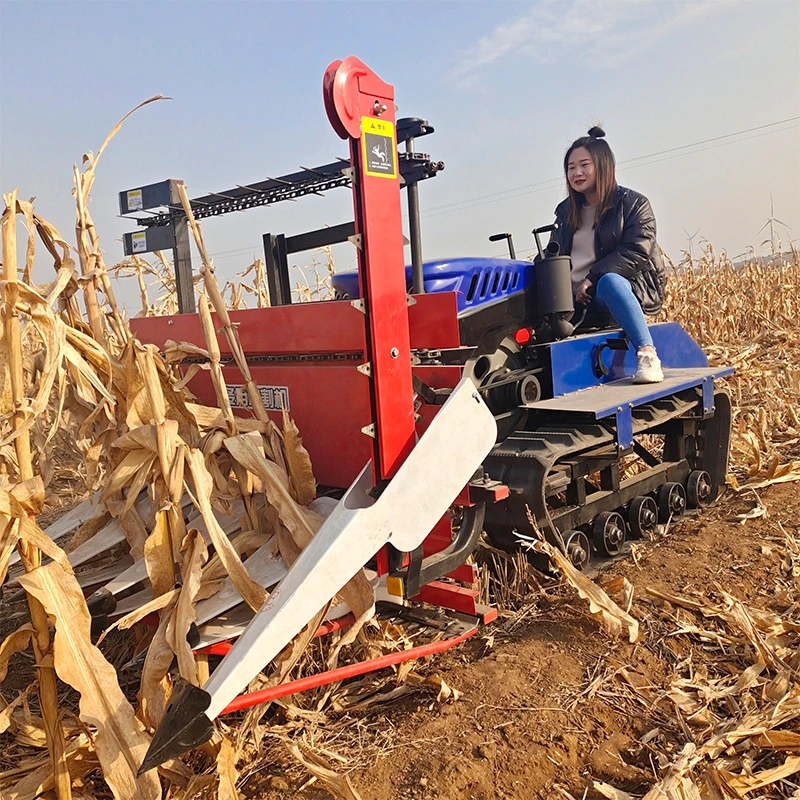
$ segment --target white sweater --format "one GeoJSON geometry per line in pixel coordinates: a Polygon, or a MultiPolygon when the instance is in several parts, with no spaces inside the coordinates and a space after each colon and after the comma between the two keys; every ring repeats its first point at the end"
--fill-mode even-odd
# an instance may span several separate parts
{"type": "Polygon", "coordinates": [[[595,205],[587,206],[581,208],[581,226],[574,232],[571,253],[572,271],[571,276],[574,294],[587,276],[592,266],[596,261],[596,256],[594,242],[594,229],[595,205]]]}

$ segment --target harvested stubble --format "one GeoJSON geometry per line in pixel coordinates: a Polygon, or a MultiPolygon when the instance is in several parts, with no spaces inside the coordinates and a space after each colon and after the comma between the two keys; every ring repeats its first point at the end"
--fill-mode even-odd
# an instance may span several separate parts
{"type": "MultiPolygon", "coordinates": [[[[773,597],[773,610],[745,603],[722,589],[686,596],[645,588],[633,611],[649,620],[642,647],[661,655],[662,662],[671,666],[664,678],[655,680],[630,666],[611,666],[591,683],[590,690],[623,713],[646,720],[652,728],[640,738],[639,747],[650,753],[654,777],[660,777],[645,796],[649,800],[659,798],[725,800],[757,795],[775,797],[797,794],[794,776],[800,771],[800,734],[796,731],[800,712],[800,627],[796,615],[798,600],[797,578],[800,541],[778,523],[778,534],[767,548],[781,564],[773,597]],[[668,643],[682,642],[680,658],[668,643]]],[[[622,800],[631,795],[596,781],[593,788],[612,800],[622,800]]]]}

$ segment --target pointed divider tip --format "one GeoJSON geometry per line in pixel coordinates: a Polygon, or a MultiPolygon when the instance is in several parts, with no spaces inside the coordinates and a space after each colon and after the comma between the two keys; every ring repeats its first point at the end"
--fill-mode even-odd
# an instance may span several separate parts
{"type": "Polygon", "coordinates": [[[204,712],[209,707],[211,698],[208,692],[180,679],[175,686],[165,713],[153,737],[144,759],[138,771],[139,776],[153,768],[206,742],[212,737],[214,729],[213,723],[204,712]]]}

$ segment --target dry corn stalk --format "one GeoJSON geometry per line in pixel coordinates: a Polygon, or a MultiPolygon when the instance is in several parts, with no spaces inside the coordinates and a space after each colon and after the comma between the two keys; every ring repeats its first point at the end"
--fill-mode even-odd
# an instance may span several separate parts
{"type": "Polygon", "coordinates": [[[76,164],[74,168],[74,192],[76,203],[76,232],[77,246],[84,284],[84,294],[90,326],[95,340],[100,343],[105,343],[108,331],[101,323],[97,295],[98,288],[102,289],[110,307],[114,333],[120,347],[131,336],[119,311],[99,245],[99,238],[88,208],[89,195],[95,179],[96,168],[101,156],[110,142],[119,131],[127,118],[144,106],[163,98],[163,95],[156,95],[141,103],[125,115],[111,131],[103,142],[96,156],[89,152],[83,155],[84,170],[80,171],[76,164]]]}
{"type": "Polygon", "coordinates": [[[736,367],[736,375],[725,380],[734,400],[733,465],[739,477],[754,477],[781,466],[800,450],[800,331],[797,324],[800,310],[796,288],[800,283],[800,252],[793,245],[788,253],[774,252],[764,260],[753,253],[735,265],[725,252],[719,253],[707,242],[699,259],[686,258],[677,265],[668,259],[671,269],[667,286],[667,298],[659,319],[679,321],[706,351],[712,364],[730,364],[736,367]]]}
{"type": "MultiPolygon", "coordinates": [[[[2,218],[2,250],[5,285],[4,298],[4,341],[11,391],[13,428],[17,434],[14,442],[17,458],[18,476],[21,481],[29,481],[34,477],[29,435],[23,428],[25,423],[23,371],[22,359],[21,322],[17,306],[18,298],[16,235],[16,225],[18,209],[17,191],[4,195],[5,207],[2,218]]],[[[59,800],[69,800],[71,796],[71,785],[63,744],[64,738],[59,719],[57,689],[54,668],[51,663],[51,644],[47,616],[41,600],[29,594],[29,606],[34,633],[31,639],[39,673],[40,701],[48,746],[55,778],[55,788],[59,800]]],[[[18,546],[26,572],[34,572],[41,565],[41,554],[37,546],[20,539],[18,546]]],[[[17,523],[10,517],[1,517],[5,528],[17,523]]],[[[29,262],[33,257],[33,247],[29,245],[26,255],[29,262]]],[[[29,242],[33,240],[32,230],[29,230],[29,242]]],[[[26,263],[26,275],[31,271],[26,263]]]]}
{"type": "Polygon", "coordinates": [[[53,563],[37,569],[19,580],[27,592],[44,606],[55,621],[55,666],[60,678],[80,692],[81,698],[80,710],[82,720],[96,729],[94,742],[105,778],[118,800],[156,800],[162,796],[158,776],[153,771],[137,778],[136,773],[150,741],[134,716],[134,711],[120,689],[115,671],[90,640],[91,621],[78,582],[57,564],[53,563]]]}

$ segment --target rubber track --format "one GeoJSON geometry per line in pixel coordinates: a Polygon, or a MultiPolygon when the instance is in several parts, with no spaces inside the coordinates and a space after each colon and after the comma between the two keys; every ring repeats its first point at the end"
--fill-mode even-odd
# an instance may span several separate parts
{"type": "MultiPolygon", "coordinates": [[[[581,422],[573,425],[547,425],[532,431],[519,431],[510,435],[491,452],[486,463],[488,473],[495,478],[492,462],[508,466],[517,459],[531,459],[533,479],[523,495],[537,524],[550,543],[565,550],[559,527],[564,530],[578,526],[569,520],[580,515],[580,507],[559,509],[556,517],[562,525],[556,526],[547,503],[549,476],[555,465],[571,457],[587,457],[604,451],[608,454],[609,446],[615,447],[615,436],[613,424],[600,421],[596,423],[581,422]]],[[[633,409],[633,432],[638,435],[644,434],[676,418],[684,417],[697,408],[700,395],[692,389],[673,397],[663,398],[654,403],[633,409]]],[[[684,479],[689,470],[685,461],[674,464],[661,464],[635,477],[636,494],[646,494],[669,480],[684,479]],[[656,485],[645,489],[648,480],[656,485]]],[[[720,421],[715,425],[706,419],[711,435],[707,437],[703,463],[705,470],[714,465],[712,479],[719,475],[719,463],[706,465],[710,460],[709,445],[714,452],[713,458],[719,460],[719,447],[728,442],[725,434],[729,428],[720,421]]],[[[591,504],[595,516],[605,510],[615,510],[633,498],[623,497],[620,492],[606,491],[591,495],[591,504]]],[[[724,407],[717,409],[721,417],[725,416],[724,407]]],[[[697,419],[698,427],[704,422],[697,419]]],[[[724,458],[727,464],[727,447],[724,458]]],[[[635,490],[630,488],[625,494],[635,490]]]]}

